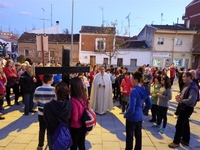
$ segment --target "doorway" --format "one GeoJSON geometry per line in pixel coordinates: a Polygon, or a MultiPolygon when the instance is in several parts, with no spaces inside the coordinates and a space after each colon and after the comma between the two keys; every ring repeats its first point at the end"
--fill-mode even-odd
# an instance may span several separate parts
{"type": "Polygon", "coordinates": [[[96,65],[96,56],[90,56],[90,66],[94,66],[95,63],[96,65]]]}

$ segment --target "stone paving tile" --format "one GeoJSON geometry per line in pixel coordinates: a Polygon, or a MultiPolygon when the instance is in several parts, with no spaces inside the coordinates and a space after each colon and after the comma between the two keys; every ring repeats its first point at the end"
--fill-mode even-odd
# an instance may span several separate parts
{"type": "MultiPolygon", "coordinates": [[[[20,107],[15,105],[11,107],[6,107],[5,114],[6,119],[0,121],[0,150],[35,150],[37,146],[38,140],[39,125],[38,122],[37,113],[26,116],[23,115],[23,108],[21,103],[20,107]]],[[[90,132],[86,137],[86,149],[91,150],[125,150],[125,141],[126,137],[125,132],[125,120],[122,113],[120,115],[121,109],[117,106],[119,105],[116,101],[114,109],[109,112],[105,115],[101,116],[97,115],[97,124],[94,130],[90,132]]],[[[151,114],[150,111],[148,116],[144,116],[142,135],[142,150],[169,150],[168,144],[173,140],[175,129],[176,120],[173,115],[176,108],[177,104],[174,99],[176,92],[173,92],[173,99],[170,102],[170,106],[168,112],[168,117],[167,132],[164,134],[160,134],[158,129],[155,129],[151,127],[154,124],[149,122],[151,118],[151,114]]],[[[195,109],[190,121],[191,131],[191,136],[190,147],[181,146],[178,150],[195,150],[200,149],[200,122],[199,118],[200,108],[200,103],[198,103],[195,109]]],[[[178,87],[175,84],[175,88],[173,87],[173,91],[178,87]]],[[[47,140],[45,135],[45,144],[46,146],[47,140]]]]}
{"type": "Polygon", "coordinates": [[[8,146],[3,149],[4,150],[24,150],[27,145],[28,144],[16,143],[10,143],[8,146]]]}
{"type": "Polygon", "coordinates": [[[34,136],[35,135],[30,134],[26,134],[20,133],[19,134],[12,142],[13,143],[28,143],[26,144],[30,143],[34,136]]]}
{"type": "Polygon", "coordinates": [[[15,136],[5,136],[1,134],[0,137],[0,147],[4,147],[10,144],[15,138],[15,136]]]}
{"type": "Polygon", "coordinates": [[[98,144],[102,144],[102,135],[101,134],[95,135],[90,135],[90,134],[86,136],[86,140],[90,142],[91,143],[98,144]]]}
{"type": "Polygon", "coordinates": [[[121,149],[120,146],[119,142],[115,141],[117,142],[111,142],[103,141],[103,150],[120,150],[121,149]]]}

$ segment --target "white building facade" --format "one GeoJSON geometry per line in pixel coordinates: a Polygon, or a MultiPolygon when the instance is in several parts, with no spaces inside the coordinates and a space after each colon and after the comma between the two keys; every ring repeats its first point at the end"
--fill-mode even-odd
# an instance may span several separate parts
{"type": "Polygon", "coordinates": [[[171,63],[174,63],[176,67],[181,67],[190,68],[192,63],[192,51],[193,35],[197,32],[187,28],[177,25],[146,25],[143,29],[139,34],[138,36],[138,40],[146,40],[152,49],[152,56],[151,65],[154,67],[159,67],[163,68],[165,67],[169,67],[171,63]]]}

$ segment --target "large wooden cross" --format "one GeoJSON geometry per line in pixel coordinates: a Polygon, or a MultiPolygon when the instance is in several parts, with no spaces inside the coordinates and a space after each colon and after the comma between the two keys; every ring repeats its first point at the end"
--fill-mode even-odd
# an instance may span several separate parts
{"type": "Polygon", "coordinates": [[[63,47],[62,54],[62,67],[35,67],[34,74],[38,75],[41,74],[62,74],[62,80],[69,85],[69,74],[72,73],[89,72],[91,68],[83,66],[78,66],[80,67],[76,66],[70,67],[70,50],[64,49],[63,47]]]}

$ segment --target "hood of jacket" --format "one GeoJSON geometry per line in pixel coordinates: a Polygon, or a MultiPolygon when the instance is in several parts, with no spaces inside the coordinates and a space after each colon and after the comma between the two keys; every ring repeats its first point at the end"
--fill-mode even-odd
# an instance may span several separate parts
{"type": "Polygon", "coordinates": [[[150,92],[143,86],[135,86],[134,88],[138,89],[136,90],[140,96],[142,100],[143,99],[146,99],[150,94],[150,92]]]}
{"type": "Polygon", "coordinates": [[[72,105],[70,100],[61,100],[63,101],[52,100],[52,102],[48,105],[50,105],[50,109],[51,109],[53,113],[56,117],[61,119],[62,120],[66,120],[66,118],[71,112],[72,105]]]}

